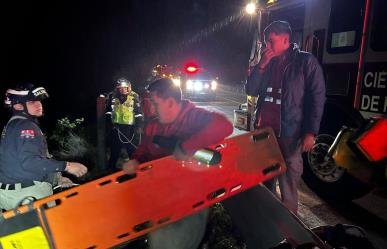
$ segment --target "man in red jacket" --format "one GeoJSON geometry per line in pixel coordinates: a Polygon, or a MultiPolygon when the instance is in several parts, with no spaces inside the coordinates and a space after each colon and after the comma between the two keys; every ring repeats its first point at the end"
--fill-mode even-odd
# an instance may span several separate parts
{"type": "Polygon", "coordinates": [[[161,147],[153,143],[153,139],[156,135],[160,136],[177,138],[180,142],[173,151],[173,156],[178,160],[186,159],[191,156],[198,150],[221,141],[226,137],[232,133],[233,128],[231,122],[223,115],[215,112],[211,112],[201,108],[196,107],[193,103],[187,100],[182,100],[181,89],[173,84],[172,80],[166,78],[162,78],[150,84],[148,90],[150,94],[150,98],[156,113],[156,118],[148,123],[144,130],[144,137],[141,143],[132,156],[133,160],[131,160],[125,165],[124,170],[128,173],[133,173],[138,164],[170,155],[170,149],[161,147]]]}
{"type": "MultiPolygon", "coordinates": [[[[171,79],[166,78],[162,78],[150,84],[148,88],[151,101],[156,113],[156,118],[147,124],[144,131],[144,137],[141,143],[132,156],[133,159],[123,166],[123,170],[127,173],[131,174],[135,172],[139,164],[167,156],[172,154],[176,160],[184,160],[189,158],[198,150],[219,142],[232,133],[233,127],[230,121],[223,115],[215,112],[211,112],[197,107],[191,102],[187,100],[182,100],[181,89],[175,85],[171,79]],[[170,148],[163,148],[153,143],[155,136],[159,136],[168,137],[174,140],[178,141],[172,152],[170,148]]],[[[197,249],[204,234],[208,210],[205,210],[162,228],[150,234],[150,248],[164,249],[197,249]]]]}

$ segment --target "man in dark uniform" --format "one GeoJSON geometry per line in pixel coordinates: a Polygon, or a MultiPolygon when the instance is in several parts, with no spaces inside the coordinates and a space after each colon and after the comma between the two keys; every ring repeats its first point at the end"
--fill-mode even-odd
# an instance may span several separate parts
{"type": "Polygon", "coordinates": [[[120,155],[121,148],[125,146],[129,159],[136,148],[134,136],[136,126],[136,119],[141,113],[138,94],[131,89],[131,83],[124,78],[121,78],[117,81],[115,89],[110,97],[108,109],[111,109],[111,122],[112,120],[111,141],[111,153],[108,166],[111,172],[117,171],[116,164],[120,155]]]}
{"type": "Polygon", "coordinates": [[[55,178],[57,179],[58,185],[67,186],[72,186],[71,180],[62,176],[57,173],[65,171],[78,177],[82,176],[87,172],[87,168],[81,163],[50,160],[46,140],[39,126],[37,119],[43,115],[43,109],[41,101],[49,96],[43,87],[35,87],[31,84],[22,84],[13,89],[7,89],[5,104],[11,107],[13,114],[11,118],[5,126],[1,135],[0,152],[0,209],[8,210],[16,207],[27,197],[31,196],[37,199],[43,198],[53,194],[52,186],[55,178]]]}

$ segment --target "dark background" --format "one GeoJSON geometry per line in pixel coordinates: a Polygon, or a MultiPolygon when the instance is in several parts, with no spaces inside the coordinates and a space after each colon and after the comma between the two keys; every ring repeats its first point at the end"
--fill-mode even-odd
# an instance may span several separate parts
{"type": "MultiPolygon", "coordinates": [[[[8,87],[18,82],[29,82],[46,87],[51,98],[44,102],[45,110],[51,124],[57,119],[67,116],[71,118],[84,117],[91,123],[95,118],[95,104],[97,95],[110,91],[114,85],[115,78],[126,77],[132,82],[134,90],[141,93],[153,66],[157,64],[166,64],[181,68],[188,61],[194,61],[219,77],[219,81],[224,84],[240,84],[245,77],[254,29],[251,18],[240,14],[246,2],[245,0],[125,0],[103,1],[73,1],[14,1],[10,4],[2,3],[0,8],[1,56],[0,78],[2,95],[8,87]]],[[[1,107],[1,126],[7,121],[9,114],[1,107]]]]}

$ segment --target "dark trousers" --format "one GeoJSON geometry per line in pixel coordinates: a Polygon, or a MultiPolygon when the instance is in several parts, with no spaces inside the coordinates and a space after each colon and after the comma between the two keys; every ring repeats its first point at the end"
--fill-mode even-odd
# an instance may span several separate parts
{"type": "Polygon", "coordinates": [[[122,146],[123,148],[124,146],[126,150],[129,157],[130,158],[136,148],[132,145],[135,143],[134,135],[135,131],[135,126],[131,125],[120,125],[114,124],[116,125],[113,125],[111,130],[110,137],[111,140],[110,147],[111,152],[108,167],[109,170],[113,171],[117,170],[116,165],[117,162],[119,158],[122,146]]]}
{"type": "Polygon", "coordinates": [[[284,205],[291,211],[295,214],[297,214],[298,208],[298,188],[303,170],[302,149],[298,139],[290,138],[279,138],[278,142],[282,153],[287,167],[287,171],[283,174],[271,180],[266,181],[264,184],[268,189],[274,193],[276,193],[276,182],[279,182],[280,191],[281,195],[281,199],[284,205]]]}

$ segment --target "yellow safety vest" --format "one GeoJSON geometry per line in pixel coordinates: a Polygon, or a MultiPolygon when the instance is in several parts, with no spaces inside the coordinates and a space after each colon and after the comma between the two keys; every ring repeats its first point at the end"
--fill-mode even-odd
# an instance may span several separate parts
{"type": "Polygon", "coordinates": [[[119,99],[117,98],[113,98],[112,103],[112,122],[116,124],[118,124],[133,125],[135,120],[134,117],[134,110],[135,98],[136,94],[132,92],[131,93],[127,95],[127,98],[125,102],[121,104],[119,99]]]}

